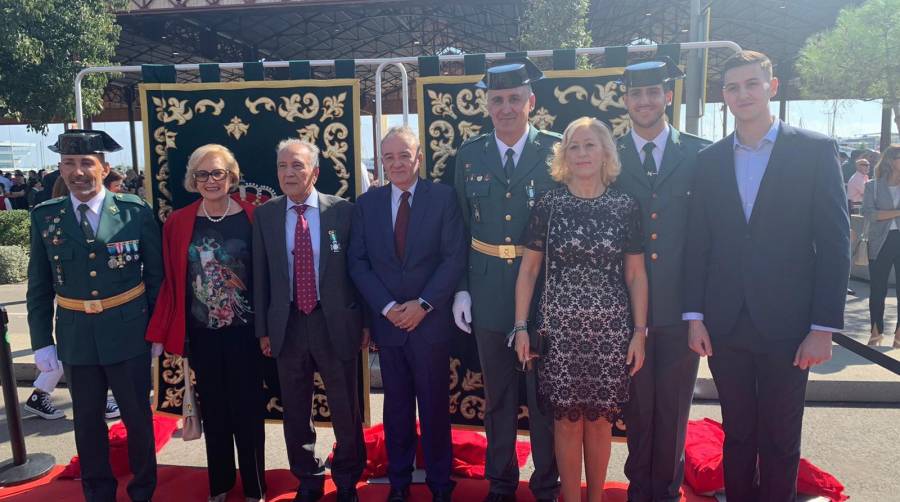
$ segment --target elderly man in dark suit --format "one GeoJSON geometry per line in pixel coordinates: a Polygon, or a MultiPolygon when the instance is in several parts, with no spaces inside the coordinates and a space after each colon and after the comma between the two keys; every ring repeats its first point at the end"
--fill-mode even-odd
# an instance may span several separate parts
{"type": "Polygon", "coordinates": [[[360,348],[363,344],[362,309],[347,271],[346,256],[353,205],[338,197],[319,193],[313,188],[319,173],[319,150],[314,144],[290,138],[278,145],[277,172],[280,188],[285,195],[271,199],[256,210],[253,231],[253,271],[257,334],[263,354],[276,358],[284,416],[284,431],[291,471],[301,481],[295,501],[313,502],[323,495],[324,463],[314,456],[316,433],[311,420],[314,371],[318,371],[323,380],[337,443],[331,467],[332,477],[338,489],[338,502],[357,501],[355,486],[364,468],[365,456],[357,384],[360,348]]]}
{"type": "Polygon", "coordinates": [[[699,153],[699,165],[689,219],[686,266],[685,318],[689,320],[689,346],[701,356],[707,356],[719,395],[725,431],[724,458],[725,489],[729,501],[795,501],[805,394],[809,368],[831,359],[832,333],[842,329],[849,264],[849,221],[836,144],[830,138],[790,126],[770,116],[769,102],[779,88],[768,57],[755,51],[741,51],[724,63],[724,99],[735,118],[735,133],[699,153]]]}
{"type": "Polygon", "coordinates": [[[645,367],[632,378],[629,401],[624,409],[627,428],[628,457],[624,471],[629,479],[628,497],[631,502],[659,502],[679,500],[684,471],[684,442],[699,360],[687,345],[687,323],[682,320],[683,263],[688,211],[697,165],[697,153],[711,142],[679,131],[667,123],[665,111],[672,101],[674,81],[683,77],[681,70],[669,58],[659,61],[642,62],[626,67],[622,80],[626,89],[624,100],[632,125],[630,132],[617,140],[622,172],[613,185],[637,198],[641,206],[646,266],[650,283],[649,323],[645,367]]]}
{"type": "Polygon", "coordinates": [[[453,483],[450,479],[452,456],[448,405],[450,340],[454,330],[451,307],[453,294],[466,265],[465,231],[454,190],[446,185],[419,181],[418,173],[423,157],[417,137],[408,127],[397,127],[387,132],[382,142],[382,159],[390,185],[376,188],[360,197],[354,211],[349,256],[351,276],[368,304],[374,341],[378,346],[385,397],[384,417],[391,487],[388,502],[402,502],[407,499],[417,450],[416,407],[418,403],[427,480],[434,501],[449,502],[453,483]]]}

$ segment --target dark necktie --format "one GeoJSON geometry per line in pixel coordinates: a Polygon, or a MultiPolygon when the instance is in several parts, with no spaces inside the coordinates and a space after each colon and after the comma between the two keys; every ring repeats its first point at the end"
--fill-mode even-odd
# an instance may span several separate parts
{"type": "Polygon", "coordinates": [[[504,170],[507,180],[510,181],[512,177],[515,166],[514,159],[514,151],[512,148],[508,148],[505,154],[506,159],[504,165],[504,170]]]}
{"type": "Polygon", "coordinates": [[[404,191],[401,196],[398,209],[394,227],[395,252],[397,257],[402,261],[404,258],[407,232],[411,207],[410,209],[409,199],[411,195],[409,191],[404,191]]]}
{"type": "Polygon", "coordinates": [[[645,157],[642,166],[648,176],[654,176],[658,174],[658,171],[656,163],[652,153],[656,146],[654,142],[648,142],[642,147],[645,157]]]}
{"type": "Polygon", "coordinates": [[[306,314],[311,313],[316,306],[317,300],[313,251],[308,223],[304,215],[307,204],[293,206],[297,213],[298,217],[295,229],[293,257],[294,279],[294,299],[298,309],[306,314]]]}
{"type": "Polygon", "coordinates": [[[87,217],[87,212],[90,210],[87,204],[82,203],[77,208],[80,214],[80,225],[85,238],[88,243],[93,243],[95,239],[95,235],[93,230],[87,217]]]}

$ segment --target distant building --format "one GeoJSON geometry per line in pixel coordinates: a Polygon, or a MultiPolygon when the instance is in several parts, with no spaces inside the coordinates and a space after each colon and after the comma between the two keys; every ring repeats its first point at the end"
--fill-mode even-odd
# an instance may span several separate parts
{"type": "MultiPolygon", "coordinates": [[[[865,148],[873,150],[879,150],[881,137],[880,133],[871,133],[848,138],[838,138],[837,140],[840,148],[848,152],[860,148],[865,148]]],[[[900,142],[900,137],[897,133],[892,134],[891,143],[896,143],[900,142]]]]}
{"type": "Polygon", "coordinates": [[[31,154],[36,144],[30,143],[18,143],[6,141],[7,142],[0,142],[0,170],[4,171],[18,169],[31,169],[21,167],[21,160],[31,154]]]}

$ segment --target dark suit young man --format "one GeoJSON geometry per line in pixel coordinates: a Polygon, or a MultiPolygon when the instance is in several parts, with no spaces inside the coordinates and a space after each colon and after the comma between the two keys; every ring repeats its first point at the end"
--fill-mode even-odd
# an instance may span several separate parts
{"type": "Polygon", "coordinates": [[[345,265],[353,204],[339,197],[318,193],[313,186],[319,174],[317,146],[300,140],[285,140],[279,145],[277,163],[279,185],[284,195],[272,199],[255,210],[253,232],[253,268],[256,333],[263,353],[276,359],[284,411],[284,432],[291,472],[301,481],[295,501],[313,502],[323,496],[324,464],[315,455],[316,432],[311,420],[314,371],[318,371],[323,379],[337,444],[331,467],[332,477],[338,489],[338,502],[352,502],[358,499],[355,486],[363,471],[365,456],[357,389],[358,356],[363,343],[362,310],[345,265]]]}
{"type": "Polygon", "coordinates": [[[724,449],[725,488],[729,501],[755,501],[776,502],[795,500],[805,392],[809,368],[831,359],[831,334],[842,329],[849,264],[849,224],[846,200],[835,141],[824,136],[790,126],[771,117],[768,104],[779,88],[768,57],[757,52],[743,50],[725,62],[723,96],[735,119],[735,133],[701,152],[691,208],[686,257],[685,319],[689,319],[689,345],[697,354],[707,357],[718,390],[726,435],[724,449]]]}
{"type": "Polygon", "coordinates": [[[378,347],[385,395],[384,418],[391,487],[388,502],[401,502],[407,499],[418,445],[416,426],[416,403],[421,424],[422,443],[428,484],[435,502],[449,502],[453,484],[450,478],[452,459],[449,412],[449,374],[450,342],[453,331],[451,305],[454,292],[466,264],[466,245],[463,225],[454,190],[449,186],[419,180],[418,174],[423,158],[417,137],[409,128],[401,127],[389,130],[382,141],[382,160],[390,185],[376,188],[362,195],[355,205],[348,260],[351,276],[369,307],[373,338],[378,347]]]}
{"type": "Polygon", "coordinates": [[[682,320],[683,265],[688,211],[697,165],[697,152],[711,142],[676,130],[667,123],[665,110],[672,101],[674,80],[684,75],[672,61],[667,60],[637,63],[626,68],[623,77],[626,92],[624,98],[632,125],[631,131],[617,140],[622,172],[613,185],[637,198],[641,205],[646,266],[650,287],[649,326],[644,368],[632,377],[629,401],[624,409],[627,429],[628,456],[624,471],[629,480],[628,499],[632,502],[679,500],[684,471],[684,441],[699,361],[699,357],[689,349],[687,342],[687,323],[682,320]]]}

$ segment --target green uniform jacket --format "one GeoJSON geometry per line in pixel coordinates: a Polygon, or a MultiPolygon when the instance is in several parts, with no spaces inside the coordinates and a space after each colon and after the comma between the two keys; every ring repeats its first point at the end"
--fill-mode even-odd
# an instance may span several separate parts
{"type": "MultiPolygon", "coordinates": [[[[554,132],[541,131],[529,126],[528,136],[521,156],[514,170],[511,181],[507,183],[500,155],[493,132],[479,135],[460,146],[455,159],[455,186],[469,237],[494,245],[518,244],[529,218],[536,197],[559,185],[549,175],[553,147],[562,137],[554,132]]],[[[505,259],[489,256],[469,248],[468,273],[463,275],[458,290],[467,290],[471,293],[473,324],[477,329],[504,332],[512,328],[514,322],[515,284],[521,259],[505,259]]]]}
{"type": "Polygon", "coordinates": [[[116,194],[106,191],[94,243],[88,244],[74,214],[75,210],[68,196],[51,199],[35,207],[31,214],[31,252],[28,271],[27,306],[32,349],[36,350],[54,343],[52,332],[55,295],[82,300],[105,299],[127,291],[143,281],[146,288],[145,295],[125,304],[93,315],[57,307],[55,317],[57,353],[60,360],[69,365],[109,365],[148,353],[149,345],[144,338],[150,311],[158,293],[163,273],[160,230],[151,210],[138,195],[116,194]]]}
{"type": "Polygon", "coordinates": [[[656,327],[678,324],[682,318],[684,247],[687,236],[687,221],[689,202],[692,195],[695,173],[697,169],[697,153],[712,142],[681,132],[671,127],[658,175],[650,176],[644,171],[631,132],[618,139],[617,146],[620,161],[622,165],[621,173],[613,186],[635,197],[641,205],[645,260],[650,287],[649,296],[649,325],[656,327]]]}

